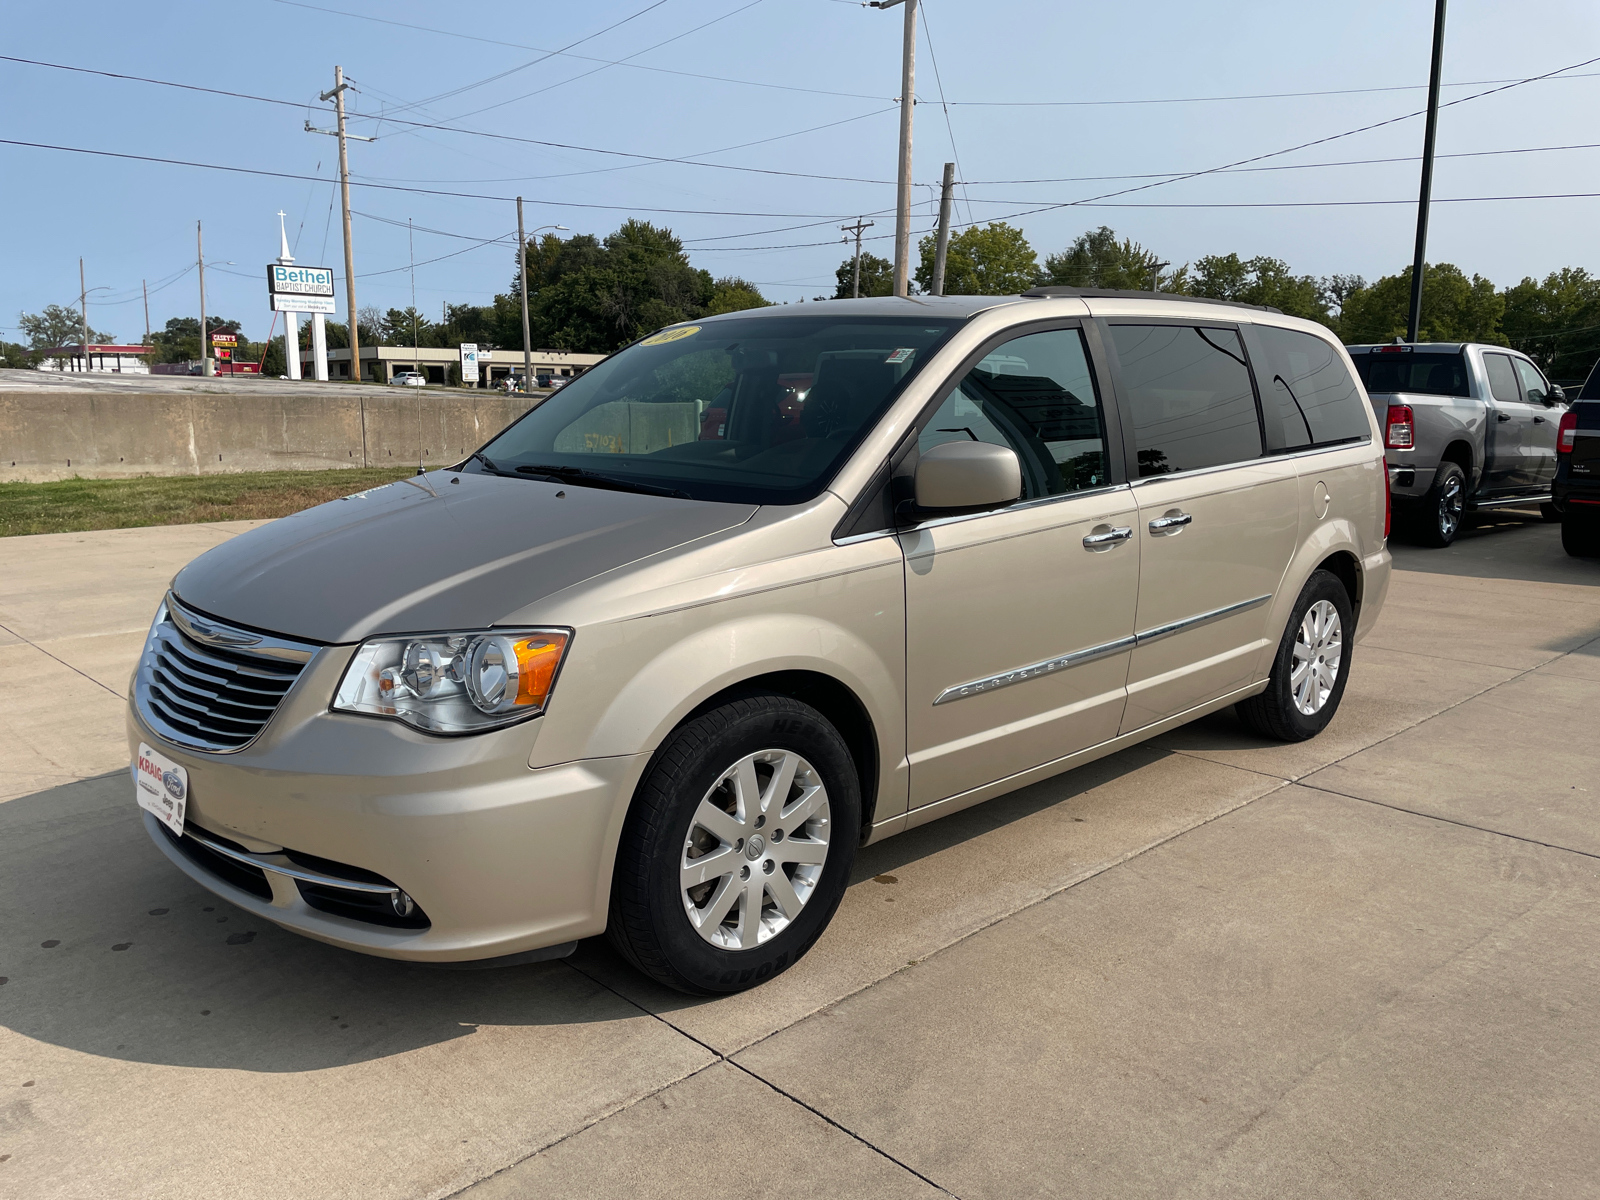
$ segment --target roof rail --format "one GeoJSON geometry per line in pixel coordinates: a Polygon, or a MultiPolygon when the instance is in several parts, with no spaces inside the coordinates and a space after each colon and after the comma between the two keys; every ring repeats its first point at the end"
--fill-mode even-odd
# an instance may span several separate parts
{"type": "Polygon", "coordinates": [[[1083,288],[1061,285],[1047,285],[1033,288],[1021,294],[1023,298],[1049,298],[1054,297],[1150,299],[1220,305],[1274,313],[1282,315],[1282,310],[1276,307],[1250,304],[1174,293],[1134,290],[1083,288]]]}

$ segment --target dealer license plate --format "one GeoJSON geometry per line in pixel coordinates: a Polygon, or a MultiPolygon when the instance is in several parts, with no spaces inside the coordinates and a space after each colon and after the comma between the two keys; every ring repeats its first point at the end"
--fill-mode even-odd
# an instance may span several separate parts
{"type": "Polygon", "coordinates": [[[176,835],[183,835],[188,791],[188,775],[184,767],[141,743],[134,769],[137,800],[140,806],[154,815],[176,835]]]}

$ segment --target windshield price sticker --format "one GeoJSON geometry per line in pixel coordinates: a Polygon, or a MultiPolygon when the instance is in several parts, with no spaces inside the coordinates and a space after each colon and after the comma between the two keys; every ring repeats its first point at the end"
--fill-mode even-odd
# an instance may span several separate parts
{"type": "Polygon", "coordinates": [[[894,364],[902,363],[910,359],[914,353],[914,348],[897,348],[885,359],[885,363],[894,364]]]}
{"type": "Polygon", "coordinates": [[[643,340],[642,345],[647,346],[663,345],[690,337],[701,330],[699,326],[687,326],[689,327],[675,328],[665,330],[643,340]]]}
{"type": "Polygon", "coordinates": [[[188,791],[188,776],[185,768],[155,751],[148,744],[140,743],[134,769],[137,802],[178,836],[183,835],[188,791]]]}

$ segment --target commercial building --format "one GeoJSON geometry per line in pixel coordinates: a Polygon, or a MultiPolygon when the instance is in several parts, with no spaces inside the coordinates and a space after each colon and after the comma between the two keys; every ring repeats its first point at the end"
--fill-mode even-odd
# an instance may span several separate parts
{"type": "Polygon", "coordinates": [[[142,357],[151,353],[151,348],[143,345],[122,345],[78,344],[50,348],[43,352],[45,356],[38,369],[43,371],[109,373],[150,373],[150,368],[142,357]]]}
{"type": "MultiPolygon", "coordinates": [[[[460,352],[454,348],[422,348],[362,345],[360,349],[362,378],[389,384],[398,372],[422,371],[430,384],[458,383],[460,376],[460,352]]],[[[570,353],[535,349],[532,354],[533,374],[572,377],[603,359],[603,355],[570,353]]],[[[491,353],[479,348],[479,387],[492,388],[512,375],[521,375],[523,370],[523,352],[519,350],[496,350],[491,353]]],[[[349,348],[338,348],[327,351],[329,375],[334,380],[351,378],[349,348]]],[[[310,375],[314,356],[309,348],[300,353],[303,373],[310,375]]]]}

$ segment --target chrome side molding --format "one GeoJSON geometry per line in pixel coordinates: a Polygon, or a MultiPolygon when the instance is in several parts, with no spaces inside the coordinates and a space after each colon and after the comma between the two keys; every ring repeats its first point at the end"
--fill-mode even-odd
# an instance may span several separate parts
{"type": "Polygon", "coordinates": [[[1241,602],[1212,610],[1110,642],[1079,650],[987,677],[946,688],[933,702],[935,706],[982,694],[1065,670],[1259,607],[1273,599],[1270,593],[1241,602]]]}

